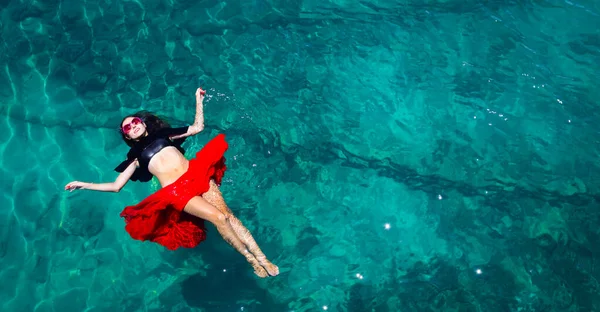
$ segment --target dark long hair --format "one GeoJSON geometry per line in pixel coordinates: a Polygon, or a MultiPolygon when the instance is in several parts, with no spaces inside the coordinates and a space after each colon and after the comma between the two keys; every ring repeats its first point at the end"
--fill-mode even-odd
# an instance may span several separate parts
{"type": "MultiPolygon", "coordinates": [[[[121,126],[124,120],[130,117],[139,117],[144,123],[148,132],[148,135],[150,135],[161,129],[172,127],[166,119],[146,110],[142,110],[130,115],[123,118],[119,126],[121,126]]],[[[132,140],[127,138],[126,134],[120,131],[122,137],[126,144],[131,148],[136,142],[132,140]]]]}

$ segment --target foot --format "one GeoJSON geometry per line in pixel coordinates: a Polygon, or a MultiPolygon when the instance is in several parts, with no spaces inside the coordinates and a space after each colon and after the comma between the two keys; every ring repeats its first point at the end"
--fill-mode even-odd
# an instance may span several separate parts
{"type": "Polygon", "coordinates": [[[259,277],[261,278],[265,278],[270,275],[269,274],[266,269],[257,262],[259,261],[252,261],[250,263],[254,269],[254,273],[259,277]]]}
{"type": "Polygon", "coordinates": [[[278,266],[275,265],[266,259],[259,261],[259,262],[262,267],[267,271],[270,276],[276,276],[279,274],[279,270],[278,266]]]}

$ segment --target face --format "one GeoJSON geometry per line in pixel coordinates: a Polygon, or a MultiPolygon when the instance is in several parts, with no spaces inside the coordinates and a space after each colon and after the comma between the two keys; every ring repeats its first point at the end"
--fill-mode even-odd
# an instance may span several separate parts
{"type": "Polygon", "coordinates": [[[124,134],[129,138],[133,140],[139,139],[141,137],[145,135],[146,131],[146,127],[142,120],[138,117],[127,117],[123,122],[121,126],[121,130],[123,134],[124,134]]]}

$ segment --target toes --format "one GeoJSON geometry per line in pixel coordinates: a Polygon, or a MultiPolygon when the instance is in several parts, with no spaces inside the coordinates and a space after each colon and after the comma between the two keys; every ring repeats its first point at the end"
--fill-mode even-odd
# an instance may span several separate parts
{"type": "Polygon", "coordinates": [[[263,270],[267,269],[266,270],[268,276],[275,276],[279,275],[279,270],[278,266],[275,265],[266,259],[261,259],[259,262],[260,265],[263,270]]]}
{"type": "Polygon", "coordinates": [[[262,278],[265,278],[270,275],[268,273],[264,268],[262,269],[258,269],[253,272],[259,277],[262,278]]]}
{"type": "Polygon", "coordinates": [[[269,276],[269,274],[262,266],[258,265],[253,265],[254,269],[254,273],[258,276],[262,278],[269,276]]]}
{"type": "Polygon", "coordinates": [[[275,265],[271,263],[270,264],[266,266],[267,272],[268,270],[269,275],[274,276],[278,275],[279,273],[279,268],[275,265]]]}
{"type": "Polygon", "coordinates": [[[280,271],[279,273],[279,269],[276,265],[275,267],[273,276],[279,275],[280,271]]]}

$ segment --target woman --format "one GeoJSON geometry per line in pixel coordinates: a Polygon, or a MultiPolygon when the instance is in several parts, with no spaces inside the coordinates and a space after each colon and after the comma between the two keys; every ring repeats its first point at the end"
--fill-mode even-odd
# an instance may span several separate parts
{"type": "Polygon", "coordinates": [[[219,134],[197,153],[195,158],[189,161],[184,156],[184,152],[181,146],[186,137],[200,133],[204,127],[203,100],[206,92],[199,87],[196,92],[196,114],[194,123],[190,127],[172,128],[157,116],[144,111],[125,117],[121,124],[121,134],[127,145],[131,147],[126,159],[114,170],[120,173],[114,182],[97,184],[74,181],[67,184],[65,190],[83,189],[110,192],[119,192],[128,181],[148,181],[155,175],[162,188],[136,205],[125,207],[120,216],[125,218],[127,232],[135,239],[144,241],[149,240],[162,245],[171,250],[181,247],[193,248],[206,239],[204,220],[213,223],[223,238],[247,259],[259,277],[275,276],[279,274],[279,268],[270,262],[262,252],[249,232],[228,208],[218,187],[226,169],[224,155],[228,145],[223,134],[219,134]]]}

